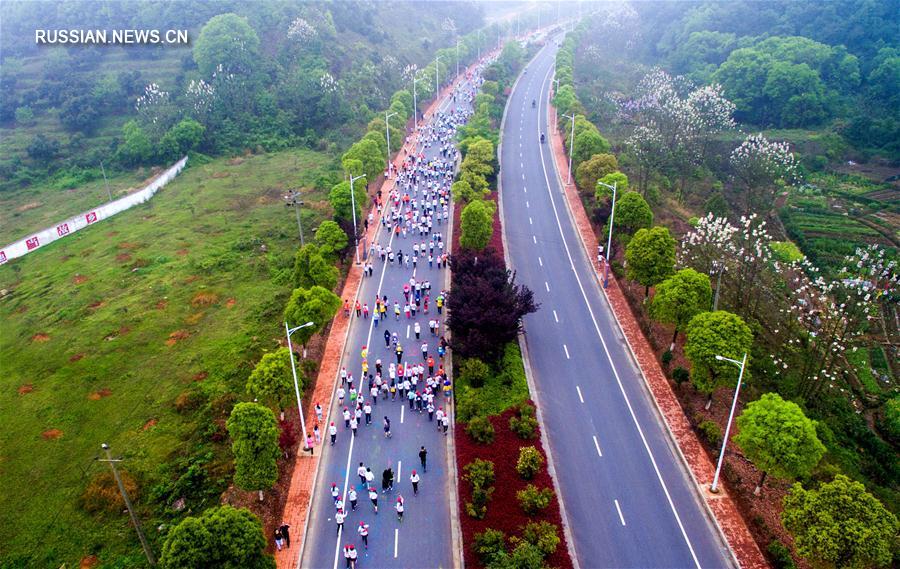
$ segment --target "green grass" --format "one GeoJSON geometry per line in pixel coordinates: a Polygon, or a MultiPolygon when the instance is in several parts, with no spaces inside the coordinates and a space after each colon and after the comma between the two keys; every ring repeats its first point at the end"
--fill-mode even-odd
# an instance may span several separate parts
{"type": "MultiPolygon", "coordinates": [[[[289,287],[272,284],[271,272],[290,265],[298,237],[293,213],[285,209],[280,195],[287,187],[312,187],[320,174],[332,175],[333,158],[304,150],[249,157],[241,163],[219,160],[189,168],[150,201],[0,268],[0,288],[10,291],[0,302],[3,332],[0,336],[0,483],[0,565],[44,567],[75,566],[83,554],[96,553],[105,562],[141,553],[126,515],[99,519],[85,513],[76,503],[89,478],[106,466],[95,462],[100,443],[107,442],[127,459],[122,465],[138,479],[141,489],[138,506],[150,518],[144,526],[158,550],[159,513],[150,501],[150,488],[161,481],[160,466],[196,451],[192,446],[198,427],[190,414],[180,415],[172,408],[175,397],[192,388],[210,397],[233,391],[243,397],[243,382],[262,350],[275,348],[280,337],[280,315],[289,287]],[[45,440],[41,434],[50,429],[62,430],[61,439],[45,440]],[[92,401],[88,395],[105,388],[110,396],[92,401]],[[187,335],[172,345],[165,344],[177,330],[187,335]],[[35,391],[22,395],[17,390],[28,383],[35,391]],[[201,371],[209,375],[200,382],[194,380],[201,371]],[[146,430],[142,429],[153,418],[158,424],[146,430]]],[[[306,190],[304,218],[307,235],[329,213],[324,188],[306,190]]]]}
{"type": "Polygon", "coordinates": [[[482,415],[497,415],[509,408],[520,404],[528,400],[529,394],[521,352],[517,343],[513,342],[506,345],[503,356],[494,367],[494,373],[490,374],[484,385],[478,389],[458,379],[455,387],[457,400],[472,398],[479,400],[482,415]]]}
{"type": "Polygon", "coordinates": [[[848,361],[855,370],[857,377],[867,392],[871,394],[879,394],[883,391],[877,378],[873,375],[868,350],[863,347],[857,347],[857,349],[850,349],[845,352],[845,356],[848,361]]]}
{"type": "Polygon", "coordinates": [[[778,259],[789,263],[798,261],[804,257],[797,245],[790,241],[773,241],[770,246],[778,259]]]}

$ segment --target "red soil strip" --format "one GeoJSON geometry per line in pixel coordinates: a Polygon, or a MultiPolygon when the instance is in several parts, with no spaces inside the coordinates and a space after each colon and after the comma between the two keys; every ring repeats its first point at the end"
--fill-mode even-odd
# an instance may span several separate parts
{"type": "Polygon", "coordinates": [[[69,362],[74,362],[72,363],[79,361],[85,357],[87,354],[83,352],[72,355],[69,359],[69,362]]]}
{"type": "Polygon", "coordinates": [[[73,278],[72,280],[73,284],[78,285],[82,284],[88,280],[89,279],[85,276],[78,274],[76,274],[73,278]]]}
{"type": "MultiPolygon", "coordinates": [[[[303,533],[309,510],[313,482],[319,461],[319,451],[312,456],[299,451],[296,456],[283,512],[281,519],[291,526],[293,539],[300,547],[305,537],[303,533]]],[[[317,401],[327,408],[334,389],[351,319],[344,316],[340,310],[331,323],[314,389],[311,395],[305,398],[305,417],[315,417],[314,406],[317,401]]],[[[362,278],[362,267],[351,264],[340,297],[352,301],[358,296],[362,278]]],[[[296,549],[293,547],[274,553],[278,569],[293,569],[296,562],[296,549]]],[[[380,226],[380,217],[373,206],[372,211],[375,215],[375,223],[371,224],[363,242],[372,243],[380,226]]],[[[380,176],[372,188],[380,187],[383,196],[388,197],[396,179],[386,179],[380,176]]],[[[455,86],[455,82],[443,90],[441,96],[427,108],[424,114],[427,119],[435,110],[437,101],[448,95],[455,86]]],[[[394,157],[395,172],[400,168],[406,155],[401,149],[394,157]]],[[[416,148],[417,132],[410,136],[409,150],[416,148]]],[[[324,426],[328,424],[330,417],[326,415],[320,429],[324,432],[324,426]]]]}
{"type": "MultiPolygon", "coordinates": [[[[714,515],[742,568],[768,568],[769,565],[754,539],[735,502],[723,486],[717,495],[707,491],[714,474],[714,465],[704,450],[660,366],[655,353],[643,333],[614,276],[610,273],[609,288],[603,290],[641,369],[651,393],[688,465],[701,493],[714,515]]],[[[565,196],[579,235],[598,278],[603,275],[603,269],[596,258],[597,238],[574,184],[565,187],[565,196]]],[[[562,136],[555,126],[551,131],[553,150],[558,172],[566,174],[569,160],[565,154],[562,136]]],[[[551,104],[553,126],[558,124],[555,108],[551,104]]]]}
{"type": "Polygon", "coordinates": [[[200,279],[200,276],[195,275],[191,275],[185,279],[184,284],[190,284],[200,279]]]}
{"type": "Polygon", "coordinates": [[[34,391],[34,386],[31,384],[24,384],[18,388],[17,391],[20,395],[22,395],[30,393],[34,391]]]}
{"type": "Polygon", "coordinates": [[[176,251],[176,254],[179,256],[185,256],[189,254],[189,253],[188,249],[180,249],[176,251]]]}
{"type": "Polygon", "coordinates": [[[99,558],[95,555],[90,555],[81,559],[79,565],[79,569],[92,569],[99,564],[99,558]]]}
{"type": "Polygon", "coordinates": [[[34,335],[33,335],[31,339],[32,342],[42,343],[50,340],[50,336],[48,334],[44,333],[38,333],[34,335]]]}
{"type": "Polygon", "coordinates": [[[180,340],[187,339],[190,335],[190,333],[184,330],[178,330],[169,334],[169,338],[165,341],[165,345],[169,346],[173,346],[180,340]]]}
{"type": "Polygon", "coordinates": [[[234,298],[229,298],[226,302],[225,304],[226,308],[231,309],[236,305],[236,299],[234,298]]]}
{"type": "Polygon", "coordinates": [[[472,549],[475,534],[490,528],[503,531],[507,536],[520,535],[519,528],[530,522],[546,521],[557,525],[560,542],[556,552],[545,560],[548,566],[564,569],[574,567],[569,557],[563,532],[558,500],[554,499],[546,509],[533,516],[526,515],[519,505],[515,493],[525,488],[529,483],[541,488],[553,488],[552,480],[546,466],[546,457],[540,443],[540,435],[531,440],[522,440],[510,430],[508,424],[509,418],[517,413],[511,409],[498,416],[489,417],[495,429],[495,438],[493,444],[483,445],[477,443],[464,432],[464,425],[460,424],[457,429],[456,446],[457,467],[460,474],[459,510],[463,537],[465,566],[469,568],[484,567],[472,549]],[[471,485],[463,480],[465,466],[476,459],[489,460],[494,462],[495,479],[493,495],[487,506],[487,514],[483,520],[476,520],[465,513],[465,503],[471,499],[471,485]],[[545,465],[531,481],[522,480],[515,469],[520,447],[534,445],[545,458],[545,465]]]}
{"type": "Polygon", "coordinates": [[[156,303],[155,308],[158,310],[162,310],[166,308],[168,303],[166,300],[161,300],[156,303]]]}
{"type": "Polygon", "coordinates": [[[201,381],[207,378],[208,376],[208,372],[206,371],[201,371],[197,373],[192,377],[193,382],[194,381],[201,381]]]}
{"type": "Polygon", "coordinates": [[[99,390],[88,395],[88,399],[94,401],[100,400],[104,398],[112,395],[112,391],[108,388],[104,388],[99,390]]]}
{"type": "Polygon", "coordinates": [[[190,315],[185,318],[185,323],[189,325],[195,325],[202,319],[206,312],[201,311],[190,315]]]}
{"type": "Polygon", "coordinates": [[[212,305],[217,303],[219,299],[218,295],[214,293],[205,292],[197,293],[191,301],[192,306],[196,307],[207,306],[212,305]]]}
{"type": "Polygon", "coordinates": [[[142,426],[142,431],[146,431],[155,426],[158,422],[157,418],[153,418],[149,420],[142,426]]]}
{"type": "Polygon", "coordinates": [[[138,243],[130,242],[121,242],[116,246],[120,249],[126,249],[126,250],[138,248],[140,246],[138,243]]]}
{"type": "Polygon", "coordinates": [[[115,260],[122,263],[129,262],[132,258],[130,254],[128,253],[121,253],[116,255],[115,260]]]}
{"type": "Polygon", "coordinates": [[[97,301],[88,305],[88,309],[92,310],[96,310],[102,307],[106,304],[104,301],[97,301]]]}
{"type": "Polygon", "coordinates": [[[111,231],[104,234],[108,237],[114,237],[120,234],[119,233],[118,231],[111,231]]]}
{"type": "Polygon", "coordinates": [[[121,326],[118,331],[118,335],[124,335],[128,334],[131,330],[128,326],[121,326]]]}
{"type": "Polygon", "coordinates": [[[63,435],[63,431],[56,429],[50,429],[42,432],[42,437],[46,440],[54,440],[58,439],[63,435]]]}

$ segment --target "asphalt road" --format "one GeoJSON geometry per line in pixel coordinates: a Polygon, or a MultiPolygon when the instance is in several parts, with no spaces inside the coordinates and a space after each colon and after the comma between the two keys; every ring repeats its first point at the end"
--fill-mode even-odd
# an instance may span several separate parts
{"type": "Polygon", "coordinates": [[[730,567],[732,560],[693,489],[693,482],[676,453],[592,271],[566,207],[548,143],[540,144],[540,131],[548,132],[548,95],[557,45],[551,41],[528,66],[509,98],[502,140],[502,207],[508,253],[519,282],[531,288],[542,308],[524,319],[525,334],[531,367],[578,561],[581,567],[653,568],[730,567]]]}
{"type": "MultiPolygon", "coordinates": [[[[398,401],[380,400],[373,408],[372,425],[361,424],[355,439],[344,426],[336,398],[330,414],[339,428],[335,446],[328,446],[327,425],[321,425],[324,447],[312,503],[307,540],[299,566],[305,568],[327,568],[344,567],[343,546],[351,542],[360,551],[357,568],[443,568],[452,567],[451,499],[446,447],[448,437],[438,432],[435,422],[429,422],[427,413],[412,412],[405,401],[401,402],[398,392],[398,401]],[[356,473],[360,462],[371,468],[379,494],[377,515],[356,473]],[[343,495],[348,514],[342,535],[338,536],[330,487],[335,482],[343,495]],[[389,464],[395,472],[394,492],[381,494],[381,474],[389,464]],[[369,550],[364,549],[357,530],[360,520],[370,525],[369,550]],[[346,492],[354,484],[359,494],[357,511],[351,512],[346,492]],[[405,499],[404,521],[399,522],[393,507],[400,493],[405,499]],[[409,478],[414,467],[421,478],[418,496],[414,496],[409,478]],[[422,472],[418,453],[423,444],[428,452],[428,472],[422,472]],[[386,414],[391,420],[392,438],[385,439],[381,422],[386,414]]],[[[373,260],[374,276],[364,278],[359,298],[373,309],[376,292],[389,297],[387,318],[375,329],[372,319],[353,318],[342,363],[355,378],[358,387],[362,359],[360,351],[365,344],[369,349],[370,373],[375,374],[375,359],[382,359],[386,381],[388,364],[397,361],[393,351],[385,346],[384,331],[396,332],[405,351],[403,359],[417,364],[421,359],[420,344],[425,341],[436,361],[437,339],[430,336],[428,320],[437,315],[433,303],[443,285],[447,269],[429,268],[427,262],[420,262],[416,271],[379,261],[373,260]],[[393,302],[399,297],[402,302],[402,286],[413,275],[420,281],[429,280],[432,284],[432,303],[429,314],[418,313],[414,319],[394,319],[393,302]],[[417,320],[422,326],[422,340],[416,341],[412,326],[417,320]]],[[[383,228],[377,237],[382,246],[412,253],[413,237],[393,237],[383,228]]],[[[433,225],[447,243],[448,223],[433,225]]],[[[437,156],[440,146],[436,144],[424,152],[428,160],[437,156]]],[[[437,393],[434,406],[448,408],[444,395],[437,393]]],[[[441,111],[452,109],[449,97],[442,102],[441,111]]],[[[446,310],[440,317],[442,333],[446,310]]]]}

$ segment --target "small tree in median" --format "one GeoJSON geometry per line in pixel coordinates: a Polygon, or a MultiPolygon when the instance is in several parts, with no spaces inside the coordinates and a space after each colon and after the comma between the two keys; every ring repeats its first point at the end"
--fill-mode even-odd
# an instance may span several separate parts
{"type": "Polygon", "coordinates": [[[673,273],[675,261],[675,241],[666,227],[659,226],[651,229],[640,229],[628,244],[626,250],[627,272],[629,278],[636,281],[645,286],[645,297],[649,296],[649,288],[663,281],[673,273]]]}
{"type": "Polygon", "coordinates": [[[159,564],[165,569],[201,569],[210,567],[258,569],[275,569],[274,559],[265,553],[266,541],[260,520],[246,508],[239,509],[226,505],[208,509],[198,517],[188,516],[170,530],[166,536],[159,564]]]}
{"type": "MultiPolygon", "coordinates": [[[[716,360],[716,355],[734,359],[741,358],[744,353],[749,353],[753,340],[752,332],[745,322],[738,316],[729,312],[720,310],[715,312],[703,312],[692,318],[687,327],[687,340],[684,347],[684,353],[692,365],[690,376],[694,387],[699,391],[708,395],[707,410],[711,404],[713,391],[719,384],[722,373],[734,374],[738,371],[732,363],[716,360]]],[[[744,380],[749,378],[749,360],[744,373],[744,380]]]]}
{"type": "Polygon", "coordinates": [[[653,219],[653,214],[649,205],[643,197],[636,192],[626,192],[622,193],[621,188],[617,188],[617,192],[619,196],[615,205],[614,221],[617,227],[624,228],[628,233],[644,228],[648,228],[652,225],[653,219]]]}
{"type": "Polygon", "coordinates": [[[771,474],[777,478],[791,480],[809,475],[826,451],[816,434],[815,422],[806,417],[798,405],[792,402],[783,400],[777,393],[766,393],[758,400],[750,403],[737,419],[739,431],[734,440],[743,450],[747,456],[763,474],[753,493],[758,495],[767,475],[771,474]]]}
{"type": "Polygon", "coordinates": [[[671,343],[670,350],[674,349],[678,332],[684,329],[693,317],[699,313],[708,310],[711,301],[712,293],[709,276],[689,268],[679,271],[669,278],[657,285],[650,309],[650,314],[653,319],[665,323],[675,325],[671,343]]]}
{"type": "Polygon", "coordinates": [[[483,200],[477,199],[465,206],[461,213],[460,222],[461,233],[459,240],[461,247],[468,249],[483,250],[490,242],[493,232],[493,219],[495,208],[495,203],[483,200]]]}
{"type": "Polygon", "coordinates": [[[259,492],[259,500],[263,501],[263,490],[273,486],[278,478],[277,461],[280,454],[278,443],[279,436],[276,418],[271,410],[257,403],[248,402],[235,405],[227,422],[226,426],[233,441],[232,448],[235,459],[235,468],[234,481],[237,486],[245,490],[255,490],[259,492]]]}
{"type": "Polygon", "coordinates": [[[266,353],[257,364],[248,379],[246,386],[247,392],[255,398],[277,406],[280,411],[280,418],[284,420],[284,402],[293,392],[293,379],[290,362],[290,355],[287,348],[281,348],[273,352],[266,353]]]}
{"type": "Polygon", "coordinates": [[[799,483],[795,483],[791,491],[783,500],[784,508],[781,517],[784,526],[793,536],[799,554],[820,566],[838,568],[855,568],[887,566],[891,563],[900,524],[895,516],[890,512],[873,496],[867,492],[862,484],[842,475],[837,475],[832,482],[821,485],[817,490],[806,490],[799,483]]]}

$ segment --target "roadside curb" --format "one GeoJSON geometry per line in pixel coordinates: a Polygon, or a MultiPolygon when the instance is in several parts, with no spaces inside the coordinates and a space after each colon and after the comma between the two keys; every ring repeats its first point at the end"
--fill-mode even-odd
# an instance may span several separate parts
{"type": "MultiPolygon", "coordinates": [[[[536,416],[541,432],[541,444],[547,456],[547,466],[554,488],[562,522],[562,528],[566,543],[567,551],[572,562],[574,569],[581,569],[576,555],[570,523],[556,473],[555,464],[541,405],[538,390],[533,377],[525,334],[524,332],[518,335],[518,341],[522,357],[526,380],[532,400],[535,404],[536,416]]],[[[507,242],[505,217],[503,213],[502,170],[502,148],[503,130],[505,125],[510,100],[507,99],[500,125],[500,134],[497,148],[498,170],[498,206],[501,225],[501,236],[504,252],[504,261],[508,269],[511,267],[507,242]]],[[[510,90],[511,95],[524,74],[520,73],[510,90]]],[[[539,50],[529,63],[533,62],[542,50],[539,50]]]]}
{"type": "MultiPolygon", "coordinates": [[[[647,342],[630,311],[614,275],[610,274],[610,290],[602,286],[601,265],[593,257],[593,248],[596,238],[574,183],[569,188],[565,183],[561,173],[566,165],[563,138],[559,131],[556,109],[548,99],[548,116],[551,148],[553,156],[553,168],[562,190],[565,205],[582,248],[592,269],[591,273],[598,285],[628,349],[632,362],[639,371],[642,379],[641,386],[651,397],[656,414],[668,435],[666,442],[675,452],[693,482],[689,487],[704,507],[704,513],[717,530],[719,540],[736,567],[759,569],[770,567],[751,534],[733,499],[724,488],[717,496],[703,490],[711,482],[713,466],[688,422],[683,410],[655,358],[641,358],[634,348],[634,344],[647,342]],[[695,461],[689,461],[681,445],[690,446],[695,461]],[[657,377],[654,383],[648,376],[648,371],[657,377]],[[669,405],[662,406],[660,398],[665,398],[669,405]],[[623,326],[623,320],[630,320],[631,326],[623,326]],[[559,152],[552,148],[558,145],[559,152]],[[742,559],[738,559],[738,549],[742,559]],[[673,428],[673,422],[679,427],[673,428]]],[[[655,354],[647,345],[650,354],[655,354]]]]}

